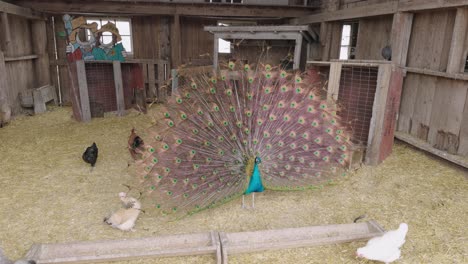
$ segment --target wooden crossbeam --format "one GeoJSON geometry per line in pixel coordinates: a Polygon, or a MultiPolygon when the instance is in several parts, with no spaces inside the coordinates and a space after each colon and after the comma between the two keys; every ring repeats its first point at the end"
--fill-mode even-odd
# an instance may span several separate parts
{"type": "Polygon", "coordinates": [[[16,4],[26,7],[33,8],[42,12],[64,14],[62,13],[81,14],[118,14],[141,15],[171,15],[208,16],[243,17],[267,17],[272,18],[283,17],[287,17],[291,18],[304,16],[313,12],[315,8],[309,8],[294,6],[287,6],[225,5],[202,3],[193,4],[191,3],[173,3],[137,2],[131,1],[127,2],[115,1],[68,1],[50,0],[45,2],[41,1],[27,0],[18,0],[16,4]]]}
{"type": "Polygon", "coordinates": [[[4,12],[3,13],[15,15],[23,17],[30,19],[34,19],[45,20],[45,19],[44,15],[38,12],[33,10],[30,8],[19,6],[2,1],[0,1],[0,12],[4,12]]]}

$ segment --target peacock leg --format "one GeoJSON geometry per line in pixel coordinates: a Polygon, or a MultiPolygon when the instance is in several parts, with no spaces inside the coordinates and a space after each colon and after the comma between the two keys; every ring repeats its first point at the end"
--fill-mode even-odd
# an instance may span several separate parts
{"type": "Polygon", "coordinates": [[[241,208],[245,209],[245,195],[242,195],[242,204],[241,208]]]}
{"type": "Polygon", "coordinates": [[[254,204],[255,196],[255,192],[253,192],[252,195],[252,209],[254,209],[254,204]]]}

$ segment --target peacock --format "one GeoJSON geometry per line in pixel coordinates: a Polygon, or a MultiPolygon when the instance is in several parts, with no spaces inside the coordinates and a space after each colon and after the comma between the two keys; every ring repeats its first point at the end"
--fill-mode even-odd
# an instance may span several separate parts
{"type": "Polygon", "coordinates": [[[323,95],[324,84],[318,71],[296,72],[260,63],[252,64],[230,61],[212,72],[203,74],[194,74],[185,77],[185,83],[181,85],[156,115],[156,123],[138,136],[133,129],[129,139],[129,149],[135,160],[134,171],[140,181],[145,195],[150,198],[150,207],[158,208],[163,214],[174,213],[190,214],[213,207],[247,194],[269,190],[301,190],[320,187],[338,177],[345,175],[350,156],[351,136],[349,126],[340,117],[337,103],[329,100],[323,95]]]}

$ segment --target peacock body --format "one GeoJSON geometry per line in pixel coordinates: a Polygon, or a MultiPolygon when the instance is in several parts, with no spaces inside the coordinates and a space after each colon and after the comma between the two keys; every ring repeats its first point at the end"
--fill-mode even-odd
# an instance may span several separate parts
{"type": "Polygon", "coordinates": [[[129,147],[135,161],[135,170],[151,203],[151,207],[156,207],[165,213],[176,212],[191,213],[223,203],[247,193],[269,190],[299,190],[318,187],[343,174],[349,158],[350,139],[346,127],[338,116],[336,104],[321,97],[323,85],[316,70],[305,73],[289,72],[266,65],[254,66],[229,62],[226,68],[210,74],[196,74],[187,78],[187,83],[178,87],[177,91],[158,114],[156,124],[138,137],[139,146],[135,147],[134,141],[137,136],[133,131],[129,141],[129,147]]]}

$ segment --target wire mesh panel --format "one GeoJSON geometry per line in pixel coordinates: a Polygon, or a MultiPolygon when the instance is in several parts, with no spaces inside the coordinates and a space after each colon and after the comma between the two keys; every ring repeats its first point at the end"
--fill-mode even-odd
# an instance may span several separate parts
{"type": "Polygon", "coordinates": [[[117,110],[117,106],[115,86],[114,82],[113,65],[109,63],[102,63],[86,62],[86,76],[88,87],[88,92],[91,112],[91,116],[94,117],[101,116],[101,112],[108,112],[117,110]]]}
{"type": "Polygon", "coordinates": [[[348,122],[353,132],[352,140],[358,144],[367,145],[371,118],[372,118],[373,104],[377,85],[378,67],[370,67],[343,65],[341,73],[340,83],[338,97],[338,101],[342,108],[339,115],[347,122],[348,122]]]}

